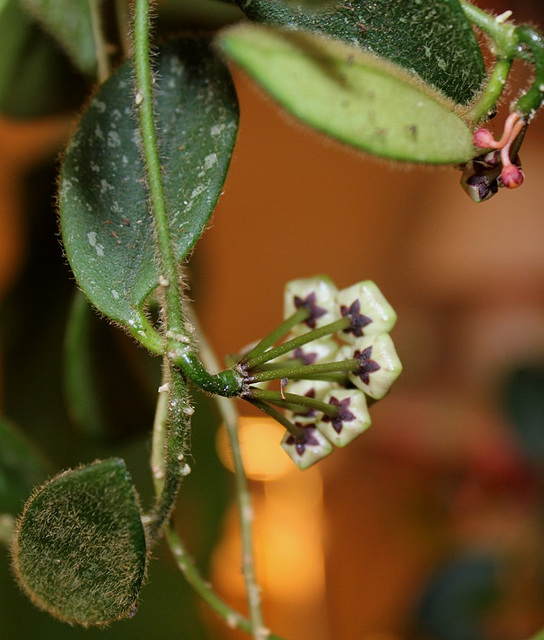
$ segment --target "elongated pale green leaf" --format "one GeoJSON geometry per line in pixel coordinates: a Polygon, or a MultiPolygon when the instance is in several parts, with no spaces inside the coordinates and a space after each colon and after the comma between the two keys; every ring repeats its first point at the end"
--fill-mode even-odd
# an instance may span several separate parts
{"type": "Polygon", "coordinates": [[[30,494],[33,487],[42,482],[48,476],[43,461],[31,445],[6,419],[0,418],[0,513],[10,513],[16,516],[20,511],[22,506],[30,494]]]}
{"type": "Polygon", "coordinates": [[[99,437],[105,434],[107,421],[103,414],[101,399],[97,389],[96,380],[96,374],[93,370],[93,347],[91,343],[90,328],[93,318],[94,312],[81,292],[77,291],[73,301],[66,330],[64,349],[64,390],[69,412],[73,421],[87,434],[92,437],[99,437]]]}
{"type": "Polygon", "coordinates": [[[0,41],[1,45],[0,66],[0,112],[11,117],[29,118],[36,117],[71,108],[79,104],[82,97],[83,82],[75,73],[68,60],[51,37],[40,28],[20,5],[19,0],[8,0],[0,4],[0,41]]]}
{"type": "MultiPolygon", "coordinates": [[[[147,296],[159,283],[153,225],[149,210],[144,169],[140,154],[139,138],[130,65],[125,64],[101,88],[91,101],[65,154],[62,165],[59,196],[61,229],[65,250],[78,283],[92,303],[109,317],[130,328],[133,333],[144,332],[145,318],[142,309],[147,296]]],[[[170,42],[159,51],[157,59],[156,113],[165,188],[177,258],[181,261],[192,248],[204,229],[219,196],[227,171],[237,131],[238,107],[229,72],[210,47],[207,39],[193,37],[170,42]]]]}
{"type": "Polygon", "coordinates": [[[28,502],[18,524],[14,547],[14,568],[21,585],[36,605],[66,622],[88,625],[100,625],[134,614],[146,566],[146,541],[138,504],[131,479],[123,460],[110,459],[65,472],[38,489],[28,502]]]}
{"type": "Polygon", "coordinates": [[[460,104],[471,102],[479,90],[485,76],[485,70],[481,52],[472,29],[465,16],[458,0],[344,0],[335,3],[334,7],[320,10],[294,6],[281,0],[237,0],[240,7],[250,20],[288,29],[301,29],[339,39],[385,58],[420,76],[424,81],[438,89],[460,104]]]}
{"type": "Polygon", "coordinates": [[[339,42],[304,32],[280,31],[256,25],[245,25],[226,30],[220,38],[220,44],[230,57],[261,84],[276,100],[304,122],[347,144],[377,155],[397,160],[433,164],[452,164],[467,161],[474,153],[471,131],[446,99],[423,85],[403,70],[374,56],[339,42]]]}
{"type": "MultiPolygon", "coordinates": [[[[93,35],[90,9],[88,0],[83,1],[65,0],[23,0],[23,3],[33,16],[42,24],[44,28],[59,44],[78,68],[85,74],[92,75],[96,74],[96,56],[93,35]]],[[[92,0],[98,4],[104,4],[98,0],[92,0]]]]}

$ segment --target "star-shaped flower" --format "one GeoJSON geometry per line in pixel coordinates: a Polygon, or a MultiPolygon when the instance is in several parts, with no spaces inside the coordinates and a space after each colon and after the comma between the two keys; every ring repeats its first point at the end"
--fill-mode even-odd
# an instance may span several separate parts
{"type": "Polygon", "coordinates": [[[356,361],[356,366],[349,376],[350,381],[358,388],[371,397],[377,399],[384,397],[403,369],[392,340],[388,333],[360,337],[351,345],[347,345],[339,350],[337,357],[338,361],[351,359],[356,361]]]}
{"type": "Polygon", "coordinates": [[[302,364],[307,365],[314,364],[318,356],[318,352],[308,352],[304,351],[304,349],[299,347],[293,351],[292,359],[301,360],[302,364]]]}
{"type": "Polygon", "coordinates": [[[317,428],[315,423],[306,425],[295,422],[295,426],[302,430],[302,434],[298,437],[287,432],[283,438],[281,444],[282,447],[297,466],[301,469],[305,469],[327,456],[333,451],[333,446],[328,440],[317,428]]]}
{"type": "Polygon", "coordinates": [[[328,324],[339,318],[339,308],[336,301],[337,288],[333,281],[326,276],[317,276],[309,278],[293,280],[286,284],[284,292],[284,318],[288,319],[298,310],[305,309],[310,313],[308,318],[292,327],[290,332],[293,336],[302,334],[324,325],[328,324]]]}
{"type": "Polygon", "coordinates": [[[373,281],[366,280],[339,291],[336,297],[338,308],[342,316],[350,318],[351,325],[339,333],[339,337],[344,341],[353,343],[364,336],[386,333],[392,329],[396,321],[396,313],[373,281]]]}
{"type": "Polygon", "coordinates": [[[304,430],[302,436],[298,438],[291,434],[286,438],[286,444],[290,446],[294,446],[297,453],[300,457],[304,454],[307,446],[317,446],[320,444],[318,439],[315,436],[316,428],[315,424],[309,425],[303,425],[299,423],[295,423],[294,425],[304,430]]]}
{"type": "Polygon", "coordinates": [[[312,292],[304,298],[297,296],[294,297],[294,305],[296,309],[305,308],[310,312],[310,315],[304,322],[308,327],[312,329],[316,328],[316,320],[327,313],[327,310],[321,307],[317,306],[317,298],[315,292],[312,292]]]}
{"type": "Polygon", "coordinates": [[[359,365],[356,374],[364,384],[368,385],[370,381],[370,374],[377,371],[381,368],[379,363],[371,359],[373,348],[374,347],[370,346],[361,351],[357,349],[354,353],[354,358],[358,359],[359,365]]]}
{"type": "Polygon", "coordinates": [[[368,410],[365,392],[359,389],[334,389],[323,400],[331,405],[339,408],[338,415],[333,418],[325,416],[317,423],[317,429],[334,445],[338,447],[344,447],[369,428],[371,420],[368,410]]]}
{"type": "Polygon", "coordinates": [[[360,313],[361,306],[359,298],[357,299],[349,306],[341,305],[340,309],[342,316],[347,316],[350,320],[351,324],[349,328],[344,329],[344,333],[351,333],[360,338],[363,334],[363,328],[373,322],[372,318],[360,313]]]}
{"type": "Polygon", "coordinates": [[[332,426],[339,435],[341,433],[345,422],[353,421],[356,417],[349,409],[351,402],[351,398],[347,397],[341,400],[333,396],[331,396],[329,400],[329,404],[338,408],[339,410],[337,415],[333,417],[325,415],[322,420],[324,422],[330,422],[332,426]]]}

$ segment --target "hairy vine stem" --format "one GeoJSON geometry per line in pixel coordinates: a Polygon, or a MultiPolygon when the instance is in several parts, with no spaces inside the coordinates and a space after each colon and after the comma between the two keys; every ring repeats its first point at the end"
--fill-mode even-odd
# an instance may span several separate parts
{"type": "Polygon", "coordinates": [[[172,511],[182,478],[189,473],[190,469],[185,460],[186,443],[190,429],[190,423],[193,410],[189,403],[186,377],[172,366],[169,360],[165,358],[162,384],[159,392],[153,429],[151,465],[156,498],[152,512],[148,516],[146,528],[150,544],[154,544],[161,535],[163,526],[167,522],[172,511]]]}
{"type": "MultiPolygon", "coordinates": [[[[241,385],[240,381],[231,370],[214,376],[206,371],[194,352],[190,332],[184,313],[184,299],[180,287],[180,273],[171,238],[165,194],[157,144],[157,138],[154,119],[152,73],[149,55],[149,0],[136,0],[134,7],[134,49],[136,96],[142,139],[143,153],[149,188],[151,209],[155,225],[158,249],[160,255],[161,283],[164,292],[166,333],[166,356],[190,378],[206,390],[222,395],[236,395],[241,385]]],[[[243,564],[249,607],[252,633],[255,640],[264,640],[269,637],[269,632],[264,628],[260,606],[260,595],[255,576],[252,548],[252,511],[247,481],[243,469],[237,435],[237,420],[230,404],[222,406],[235,460],[237,493],[242,534],[243,554],[243,564]]],[[[161,475],[162,467],[155,457],[160,455],[157,450],[153,462],[156,488],[164,492],[161,475]]],[[[154,443],[160,452],[163,448],[160,444],[164,434],[164,420],[158,416],[154,443]]],[[[209,348],[206,352],[208,363],[213,359],[209,348]]],[[[164,471],[169,474],[167,461],[164,471]]],[[[164,410],[159,403],[159,412],[164,410]]]]}
{"type": "MultiPolygon", "coordinates": [[[[188,553],[183,543],[175,529],[172,522],[166,530],[166,538],[179,568],[185,577],[187,581],[209,606],[217,613],[226,620],[228,626],[233,629],[240,629],[248,633],[252,632],[253,624],[250,620],[242,616],[223,601],[208,585],[200,573],[192,558],[188,553]]],[[[274,634],[267,634],[267,640],[282,640],[282,638],[274,634]]]]}
{"type": "Polygon", "coordinates": [[[169,225],[169,219],[159,155],[153,103],[153,78],[149,52],[150,0],[136,0],[134,6],[134,59],[136,94],[135,101],[138,111],[142,142],[142,148],[150,199],[150,207],[154,222],[157,245],[159,255],[160,285],[164,292],[165,349],[168,356],[187,376],[202,388],[212,393],[229,396],[237,395],[241,387],[241,379],[232,371],[228,370],[213,376],[206,371],[195,352],[192,342],[192,331],[183,313],[183,304],[184,298],[181,287],[181,271],[175,253],[169,225]]]}
{"type": "Polygon", "coordinates": [[[527,25],[516,25],[508,21],[512,12],[507,12],[498,16],[493,16],[473,5],[466,0],[461,0],[461,5],[468,20],[488,36],[493,44],[493,52],[496,57],[496,64],[489,77],[487,85],[481,97],[471,109],[468,116],[476,123],[488,114],[489,109],[495,105],[499,98],[505,85],[512,63],[516,58],[531,62],[535,68],[534,77],[531,87],[519,97],[513,108],[529,122],[544,101],[544,38],[537,30],[527,25]]]}
{"type": "Polygon", "coordinates": [[[150,4],[149,0],[136,0],[134,7],[134,54],[136,93],[135,99],[138,110],[142,139],[143,154],[146,167],[151,209],[155,224],[155,231],[161,263],[161,280],[165,295],[165,319],[167,330],[173,334],[186,336],[185,326],[181,305],[182,297],[179,285],[179,266],[175,257],[169,230],[168,214],[160,163],[154,117],[153,94],[153,79],[149,53],[149,16],[150,4]]]}
{"type": "MultiPolygon", "coordinates": [[[[242,548],[242,568],[244,576],[252,631],[254,640],[271,640],[275,637],[264,627],[260,599],[260,589],[257,583],[253,551],[253,535],[252,531],[253,511],[251,497],[243,463],[238,435],[238,414],[232,398],[216,397],[216,402],[227,431],[230,446],[234,465],[236,494],[241,534],[242,548]]],[[[210,369],[218,369],[218,363],[214,353],[198,323],[196,316],[191,312],[193,325],[197,327],[200,340],[200,347],[203,360],[210,369]]]]}

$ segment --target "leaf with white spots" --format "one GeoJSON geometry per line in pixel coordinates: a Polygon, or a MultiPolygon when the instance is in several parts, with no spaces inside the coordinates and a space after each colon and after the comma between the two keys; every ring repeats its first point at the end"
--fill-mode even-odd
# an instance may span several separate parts
{"type": "MultiPolygon", "coordinates": [[[[126,327],[138,338],[146,342],[145,302],[149,295],[159,284],[155,238],[140,147],[140,133],[137,120],[131,67],[127,62],[99,90],[89,104],[63,158],[59,197],[61,230],[66,254],[79,285],[92,303],[107,316],[126,327]]],[[[178,261],[187,256],[202,233],[216,204],[225,179],[237,132],[238,110],[236,96],[228,69],[211,48],[208,40],[200,37],[189,37],[170,42],[160,49],[154,60],[157,76],[155,103],[159,146],[172,235],[178,261]]]]}

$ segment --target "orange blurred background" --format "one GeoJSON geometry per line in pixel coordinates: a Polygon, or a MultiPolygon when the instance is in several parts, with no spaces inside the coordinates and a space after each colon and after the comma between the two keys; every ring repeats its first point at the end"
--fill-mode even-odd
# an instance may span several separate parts
{"type": "MultiPolygon", "coordinates": [[[[280,319],[283,284],[290,279],[327,272],[341,288],[362,279],[373,278],[397,310],[400,319],[393,334],[405,371],[389,397],[372,410],[373,426],[360,440],[319,465],[324,484],[317,488],[295,469],[256,486],[258,532],[257,549],[268,578],[264,593],[271,627],[278,633],[299,639],[380,640],[405,639],[420,592],[438,562],[465,547],[524,549],[518,571],[542,555],[538,537],[539,523],[520,501],[515,485],[524,466],[495,398],[503,372],[517,361],[541,359],[544,353],[543,256],[544,220],[539,194],[541,136],[537,124],[529,134],[522,155],[527,181],[517,192],[500,193],[494,200],[476,206],[460,189],[457,171],[399,167],[360,156],[316,137],[282,115],[243,78],[237,78],[242,112],[240,137],[221,203],[195,254],[199,285],[194,293],[201,320],[222,356],[266,334],[280,319]],[[268,496],[275,491],[292,497],[294,515],[278,514],[274,525],[268,518],[278,502],[268,496]],[[292,523],[290,542],[273,545],[274,535],[282,539],[292,523]],[[324,562],[323,573],[314,576],[321,546],[324,562]],[[284,583],[281,590],[275,589],[271,566],[284,583]],[[323,492],[323,503],[314,503],[313,491],[323,492]],[[308,515],[307,502],[315,504],[313,515],[308,515]]],[[[536,584],[529,584],[511,607],[490,623],[489,639],[522,638],[544,623],[543,609],[536,584]]],[[[238,565],[238,554],[221,549],[232,560],[216,569],[225,596],[232,595],[232,576],[238,565]]]]}

